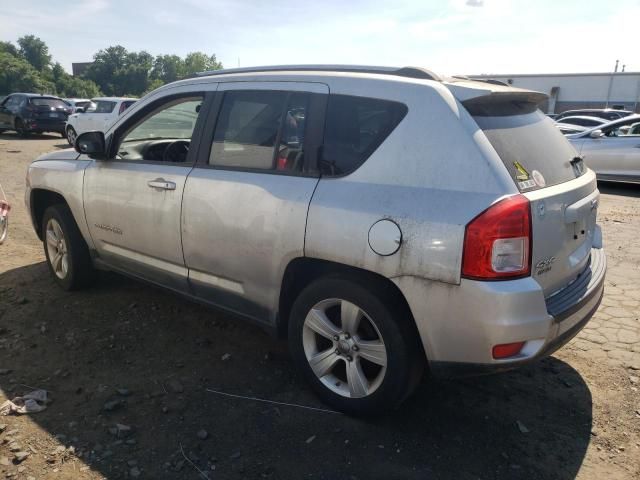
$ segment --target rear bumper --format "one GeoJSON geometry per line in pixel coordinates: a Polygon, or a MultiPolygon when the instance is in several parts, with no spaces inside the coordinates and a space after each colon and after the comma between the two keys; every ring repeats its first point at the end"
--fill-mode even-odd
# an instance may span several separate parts
{"type": "Polygon", "coordinates": [[[25,120],[24,124],[26,129],[30,131],[36,131],[53,132],[64,133],[65,129],[66,121],[63,119],[57,120],[30,119],[32,120],[25,120]]]}
{"type": "Polygon", "coordinates": [[[570,285],[546,300],[539,285],[531,278],[502,282],[481,282],[462,280],[460,285],[446,287],[431,285],[418,297],[415,286],[396,282],[407,298],[417,324],[432,373],[441,377],[454,377],[492,373],[511,369],[549,355],[567,343],[586,325],[597,309],[603,296],[606,267],[606,257],[603,249],[592,249],[589,263],[577,279],[570,285]],[[494,360],[491,354],[493,345],[526,341],[521,353],[508,359],[494,360]]]}

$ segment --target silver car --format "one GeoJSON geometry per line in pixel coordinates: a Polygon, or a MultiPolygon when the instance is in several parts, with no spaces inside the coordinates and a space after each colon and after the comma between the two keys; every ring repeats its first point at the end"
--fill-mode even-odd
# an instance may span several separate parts
{"type": "Polygon", "coordinates": [[[570,340],[591,318],[602,297],[606,262],[596,215],[599,199],[595,174],[584,166],[573,147],[537,107],[545,94],[482,82],[441,78],[425,69],[339,66],[287,66],[210,72],[158,88],[131,107],[106,131],[80,134],[73,150],[55,152],[36,159],[28,169],[26,201],[55,282],[69,291],[89,285],[98,269],[113,270],[163,287],[260,324],[273,333],[288,337],[293,358],[318,395],[332,407],[353,414],[370,414],[398,406],[414,389],[426,368],[434,375],[450,376],[505,370],[548,355],[570,340]]]}
{"type": "Polygon", "coordinates": [[[588,166],[596,172],[598,179],[611,181],[640,183],[640,115],[635,114],[588,130],[582,133],[566,136],[579,152],[588,166]]]}

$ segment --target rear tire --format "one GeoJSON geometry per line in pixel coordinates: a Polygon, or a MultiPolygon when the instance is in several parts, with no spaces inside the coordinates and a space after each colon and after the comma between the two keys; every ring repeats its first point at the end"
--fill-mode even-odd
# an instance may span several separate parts
{"type": "Polygon", "coordinates": [[[43,245],[48,266],[56,283],[67,291],[84,288],[92,284],[95,279],[96,273],[93,267],[88,248],[67,205],[63,204],[57,204],[47,208],[42,218],[43,245]]]}
{"type": "Polygon", "coordinates": [[[25,129],[23,122],[21,119],[16,119],[15,122],[15,130],[18,135],[22,137],[26,137],[27,136],[29,132],[25,129]]]}
{"type": "Polygon", "coordinates": [[[416,328],[407,309],[386,286],[367,279],[366,289],[362,278],[336,275],[320,278],[305,288],[294,302],[289,323],[289,345],[294,361],[320,398],[334,409],[356,416],[374,415],[397,407],[414,389],[421,377],[425,362],[416,328]]]}

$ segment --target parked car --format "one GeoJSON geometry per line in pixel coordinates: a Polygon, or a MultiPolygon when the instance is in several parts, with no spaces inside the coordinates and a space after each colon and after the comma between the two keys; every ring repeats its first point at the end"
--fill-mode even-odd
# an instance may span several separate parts
{"type": "Polygon", "coordinates": [[[101,97],[91,99],[89,104],[85,110],[73,114],[69,116],[65,130],[66,137],[70,145],[73,146],[78,135],[86,131],[106,131],[110,125],[114,123],[123,112],[138,100],[132,98],[110,97],[101,97]]]}
{"type": "Polygon", "coordinates": [[[113,270],[154,283],[255,322],[272,332],[287,336],[293,358],[318,395],[333,408],[353,414],[370,414],[399,405],[417,384],[426,365],[434,375],[446,376],[504,370],[550,355],[586,325],[602,298],[606,264],[596,213],[599,200],[595,174],[584,167],[575,150],[537,107],[546,94],[457,78],[446,80],[418,68],[291,66],[210,72],[156,89],[124,113],[104,132],[86,132],[78,137],[75,148],[39,157],[28,168],[26,202],[54,279],[65,290],[86,287],[97,269],[113,270]]]}
{"type": "Polygon", "coordinates": [[[589,130],[589,128],[577,125],[563,123],[555,123],[555,126],[565,135],[580,133],[589,130]]]}
{"type": "Polygon", "coordinates": [[[561,119],[559,123],[566,124],[571,124],[580,126],[585,127],[596,127],[608,123],[608,120],[599,117],[581,116],[568,116],[561,119]]]}
{"type": "Polygon", "coordinates": [[[89,107],[90,107],[92,103],[90,99],[68,98],[63,100],[72,108],[72,113],[77,113],[81,111],[85,111],[89,107]]]}
{"type": "Polygon", "coordinates": [[[585,116],[598,117],[610,121],[619,119],[634,114],[632,111],[615,109],[578,109],[574,110],[567,110],[556,116],[555,121],[564,121],[564,117],[577,116],[585,116]]]}
{"type": "Polygon", "coordinates": [[[0,105],[0,132],[7,130],[13,130],[22,136],[32,133],[56,132],[64,136],[64,129],[66,120],[71,112],[71,108],[61,98],[53,96],[29,93],[15,93],[8,96],[0,105]]]}
{"type": "Polygon", "coordinates": [[[640,182],[640,115],[635,114],[588,130],[580,134],[567,136],[570,141],[584,158],[585,163],[596,172],[598,179],[611,181],[628,182],[640,182]]]}

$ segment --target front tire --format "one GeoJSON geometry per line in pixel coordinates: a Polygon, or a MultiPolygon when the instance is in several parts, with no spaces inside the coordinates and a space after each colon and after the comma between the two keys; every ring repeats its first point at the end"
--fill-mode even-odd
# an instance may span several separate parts
{"type": "Polygon", "coordinates": [[[412,392],[421,376],[425,361],[419,346],[417,332],[408,312],[387,287],[374,281],[366,282],[368,288],[363,287],[362,279],[334,276],[324,277],[315,281],[305,288],[294,302],[289,323],[289,343],[293,358],[305,377],[322,400],[337,410],[357,416],[378,414],[396,407],[412,392]]]}
{"type": "Polygon", "coordinates": [[[62,135],[67,137],[66,138],[69,144],[73,147],[75,147],[75,141],[77,138],[77,134],[75,130],[72,126],[68,126],[66,130],[66,135],[64,134],[62,135]]]}
{"type": "Polygon", "coordinates": [[[71,212],[65,204],[57,204],[46,209],[42,221],[43,243],[47,263],[56,283],[67,291],[80,289],[90,285],[95,278],[95,271],[92,264],[88,248],[78,228],[71,212]]]}

